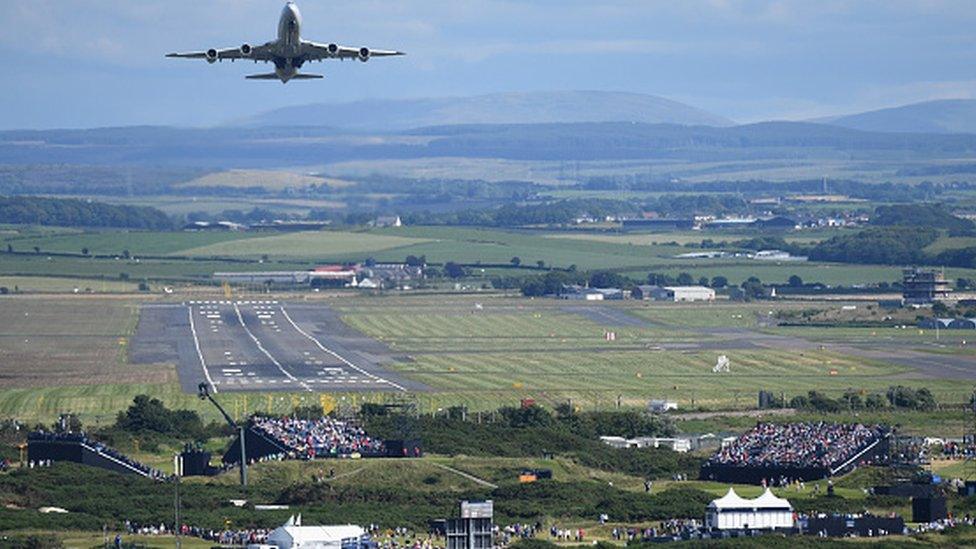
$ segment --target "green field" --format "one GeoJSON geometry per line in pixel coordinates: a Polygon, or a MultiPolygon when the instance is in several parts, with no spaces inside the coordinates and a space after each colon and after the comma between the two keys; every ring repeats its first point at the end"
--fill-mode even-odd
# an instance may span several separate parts
{"type": "Polygon", "coordinates": [[[189,249],[203,247],[224,242],[253,238],[262,234],[251,232],[202,232],[185,231],[163,232],[133,231],[111,231],[107,230],[35,237],[29,236],[8,237],[1,242],[5,248],[8,243],[18,252],[32,252],[36,245],[43,252],[52,252],[80,254],[83,248],[87,248],[91,255],[122,255],[124,250],[129,250],[132,255],[177,255],[189,249]]]}
{"type": "MultiPolygon", "coordinates": [[[[535,266],[538,261],[555,268],[575,267],[580,270],[616,270],[636,280],[645,281],[649,271],[676,276],[685,271],[695,278],[723,276],[735,285],[755,275],[765,282],[784,283],[794,274],[809,282],[842,285],[894,282],[901,277],[900,267],[888,266],[756,261],[743,258],[693,259],[676,257],[691,250],[679,244],[707,238],[720,239],[744,236],[699,233],[651,234],[557,233],[524,230],[448,227],[404,227],[366,230],[358,232],[328,231],[288,233],[258,232],[175,232],[42,230],[28,228],[0,234],[0,248],[9,244],[19,255],[0,254],[0,275],[32,275],[118,278],[123,271],[133,278],[154,280],[205,279],[216,271],[301,270],[322,262],[361,262],[370,257],[382,262],[402,262],[408,255],[425,256],[432,263],[458,262],[468,264],[508,265],[517,256],[525,266],[535,266]],[[112,256],[106,260],[79,256],[84,248],[95,255],[112,256]],[[120,259],[126,249],[134,259],[120,259]],[[77,254],[72,257],[46,255],[56,253],[77,254]],[[256,262],[266,255],[271,262],[256,262]]],[[[948,269],[948,278],[976,278],[976,269],[948,269]]],[[[829,233],[794,234],[791,239],[809,241],[829,233]]],[[[485,275],[525,273],[494,268],[485,275]]]]}
{"type": "Polygon", "coordinates": [[[912,379],[905,368],[819,350],[790,350],[771,348],[741,349],[731,344],[725,348],[716,334],[695,332],[704,328],[755,327],[757,315],[768,314],[770,304],[739,304],[628,306],[625,311],[654,323],[645,328],[610,327],[558,309],[552,300],[543,300],[537,308],[525,304],[521,310],[490,302],[478,311],[458,300],[444,302],[438,310],[424,307],[420,300],[401,300],[378,307],[343,305],[344,321],[408,356],[392,366],[412,378],[436,388],[430,406],[460,401],[477,410],[529,396],[552,406],[570,399],[586,407],[607,407],[619,402],[640,407],[648,398],[673,398],[684,407],[752,407],[756,391],[763,389],[794,396],[815,388],[837,396],[847,389],[882,391],[895,384],[929,387],[947,402],[961,402],[968,394],[968,389],[950,381],[912,379]],[[710,371],[720,353],[728,356],[734,365],[730,374],[715,374],[710,371]],[[712,350],[681,350],[682,342],[708,341],[712,350]],[[609,343],[602,338],[607,329],[617,332],[617,340],[609,343]]]}
{"type": "MultiPolygon", "coordinates": [[[[401,248],[423,243],[425,239],[405,237],[391,234],[358,233],[331,231],[317,231],[280,234],[272,236],[264,236],[238,241],[223,242],[184,250],[186,254],[194,256],[255,257],[266,255],[273,257],[308,258],[328,258],[346,256],[353,254],[364,254],[397,248],[401,248]]],[[[397,257],[401,262],[406,254],[397,257]]],[[[366,258],[360,255],[361,260],[366,258]]]]}
{"type": "Polygon", "coordinates": [[[0,276],[0,287],[5,287],[13,291],[32,293],[74,293],[78,292],[91,293],[131,293],[137,291],[138,287],[137,283],[100,279],[66,278],[35,276],[28,277],[8,276],[0,276]]]}

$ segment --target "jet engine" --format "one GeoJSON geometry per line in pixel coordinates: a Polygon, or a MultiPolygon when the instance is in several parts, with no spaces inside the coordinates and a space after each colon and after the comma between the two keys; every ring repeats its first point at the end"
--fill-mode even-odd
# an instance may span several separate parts
{"type": "Polygon", "coordinates": [[[365,47],[359,49],[359,60],[363,62],[367,62],[369,60],[371,53],[369,49],[365,47]]]}
{"type": "Polygon", "coordinates": [[[336,43],[331,43],[327,45],[327,50],[330,55],[335,56],[339,53],[339,47],[336,43]]]}
{"type": "Polygon", "coordinates": [[[246,43],[240,46],[240,52],[243,58],[244,57],[250,57],[252,53],[252,47],[248,44],[246,43]]]}
{"type": "Polygon", "coordinates": [[[218,57],[218,53],[216,49],[211,48],[206,51],[206,60],[211,64],[217,61],[218,57]]]}

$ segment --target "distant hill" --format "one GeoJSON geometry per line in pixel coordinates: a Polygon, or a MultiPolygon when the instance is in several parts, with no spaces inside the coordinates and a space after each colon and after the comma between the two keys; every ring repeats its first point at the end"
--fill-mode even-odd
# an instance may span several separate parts
{"type": "Polygon", "coordinates": [[[0,132],[0,164],[27,164],[144,165],[193,168],[208,171],[213,168],[270,169],[291,166],[312,166],[354,160],[435,158],[490,158],[539,161],[653,159],[679,159],[700,162],[812,158],[850,158],[853,153],[861,158],[911,160],[954,159],[976,155],[976,134],[937,134],[868,132],[829,125],[792,122],[773,122],[731,127],[693,126],[620,122],[508,124],[475,124],[434,126],[387,134],[354,135],[327,128],[301,127],[256,128],[117,128],[86,130],[17,131],[0,132]]]}
{"type": "Polygon", "coordinates": [[[880,132],[935,133],[976,133],[976,100],[959,99],[957,100],[938,100],[919,103],[844,116],[821,119],[818,122],[860,130],[880,132]]]}
{"type": "Polygon", "coordinates": [[[593,91],[566,91],[562,92],[509,93],[467,97],[418,99],[410,100],[367,100],[338,104],[315,104],[282,108],[263,113],[229,124],[235,126],[255,127],[268,126],[327,126],[358,131],[398,131],[421,127],[463,124],[484,124],[592,122],[613,122],[664,123],[691,126],[731,126],[733,122],[725,118],[685,104],[655,96],[630,93],[593,91]]]}

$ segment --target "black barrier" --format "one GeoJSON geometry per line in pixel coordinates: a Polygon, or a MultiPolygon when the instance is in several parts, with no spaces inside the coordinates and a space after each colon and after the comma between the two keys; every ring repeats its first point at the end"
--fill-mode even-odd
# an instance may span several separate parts
{"type": "Polygon", "coordinates": [[[211,453],[197,450],[183,451],[180,455],[182,466],[182,476],[214,476],[219,470],[210,465],[211,453]]]}
{"type": "Polygon", "coordinates": [[[905,525],[904,519],[900,517],[882,517],[870,515],[855,517],[850,517],[839,515],[834,515],[823,517],[811,517],[804,519],[800,519],[799,524],[803,534],[816,535],[824,534],[831,537],[837,537],[854,535],[861,536],[900,535],[904,533],[905,525]]]}
{"type": "Polygon", "coordinates": [[[928,523],[947,518],[946,498],[942,497],[916,497],[912,499],[912,521],[919,523],[928,523]]]}
{"type": "Polygon", "coordinates": [[[930,484],[923,484],[906,483],[887,486],[877,486],[873,488],[876,495],[881,495],[903,497],[928,497],[932,495],[934,490],[934,486],[930,484]]]}
{"type": "Polygon", "coordinates": [[[162,479],[162,475],[146,466],[128,458],[113,450],[88,439],[84,435],[76,434],[59,434],[33,433],[28,435],[28,460],[34,462],[48,461],[55,462],[71,462],[100,468],[124,474],[134,474],[146,477],[162,479]]]}
{"type": "Polygon", "coordinates": [[[822,467],[813,468],[787,467],[748,467],[729,465],[706,464],[700,469],[700,479],[723,482],[742,484],[761,484],[765,482],[770,485],[774,484],[784,477],[793,480],[811,481],[827,478],[830,474],[829,469],[822,467]]]}
{"type": "MultiPolygon", "coordinates": [[[[258,429],[250,427],[245,430],[245,442],[246,458],[248,462],[253,462],[258,461],[269,456],[274,456],[283,454],[287,455],[292,451],[289,447],[267,435],[258,429]]],[[[240,462],[240,435],[234,441],[229,449],[225,453],[222,458],[223,464],[236,464],[240,462]]]]}
{"type": "Polygon", "coordinates": [[[423,457],[423,451],[420,439],[410,439],[408,440],[388,440],[384,441],[384,446],[386,450],[386,457],[394,458],[415,457],[423,457]]]}

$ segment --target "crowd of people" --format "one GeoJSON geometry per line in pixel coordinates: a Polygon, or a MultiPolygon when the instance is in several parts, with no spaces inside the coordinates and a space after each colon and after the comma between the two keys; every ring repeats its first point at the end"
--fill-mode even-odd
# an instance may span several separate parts
{"type": "Polygon", "coordinates": [[[384,453],[383,441],[368,436],[364,430],[351,422],[326,416],[318,419],[308,419],[263,417],[257,416],[252,421],[253,426],[290,449],[298,456],[313,459],[317,457],[338,457],[356,454],[365,455],[379,455],[384,453]]]}
{"type": "Polygon", "coordinates": [[[161,471],[133,459],[103,443],[90,439],[84,432],[57,432],[37,431],[29,435],[29,441],[66,442],[78,443],[103,456],[113,461],[121,463],[140,472],[149,478],[157,480],[165,480],[170,477],[161,471]]]}
{"type": "Polygon", "coordinates": [[[819,422],[784,424],[759,423],[754,429],[742,435],[733,442],[720,449],[707,463],[714,465],[727,465],[743,467],[777,467],[828,468],[842,464],[855,456],[882,436],[883,432],[881,426],[868,426],[861,424],[845,424],[819,422]]]}
{"type": "MultiPolygon", "coordinates": [[[[184,524],[180,526],[179,534],[184,537],[193,537],[223,546],[245,546],[249,544],[259,544],[264,542],[272,530],[266,529],[249,529],[245,528],[220,530],[203,528],[184,524]]],[[[164,524],[142,524],[127,520],[123,524],[125,533],[129,535],[152,536],[175,535],[176,533],[170,525],[164,524]]]]}
{"type": "Polygon", "coordinates": [[[957,441],[947,441],[942,446],[942,457],[949,459],[968,459],[976,456],[976,444],[956,442],[957,441]]]}

